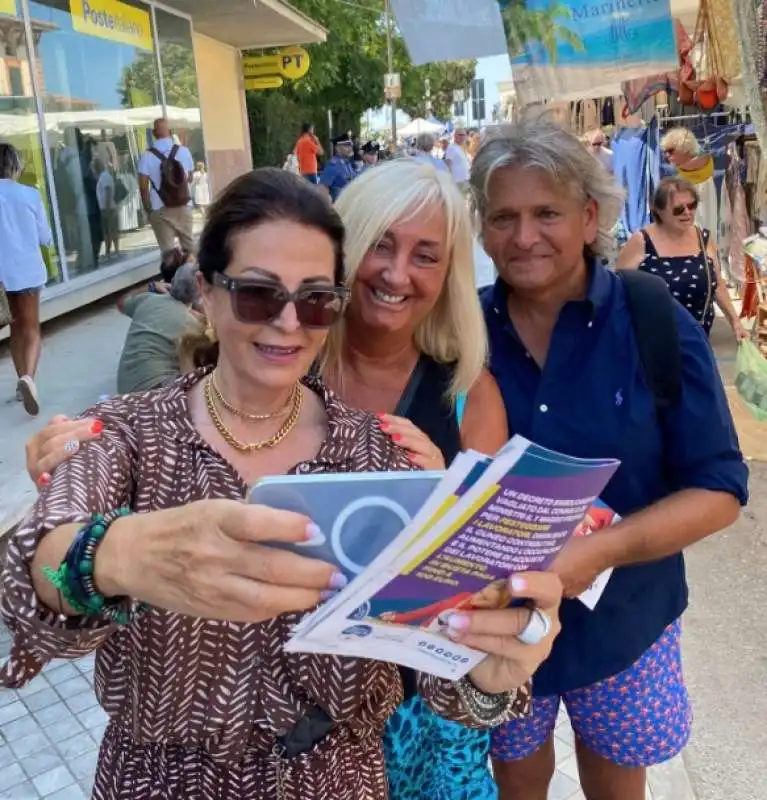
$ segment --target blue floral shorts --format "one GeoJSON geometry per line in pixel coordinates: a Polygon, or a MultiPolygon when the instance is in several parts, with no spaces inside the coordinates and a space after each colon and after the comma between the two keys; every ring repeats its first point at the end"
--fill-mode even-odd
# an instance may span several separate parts
{"type": "Polygon", "coordinates": [[[532,755],[549,739],[555,728],[560,702],[564,702],[576,735],[587,748],[611,762],[627,767],[647,767],[670,760],[686,746],[691,731],[692,711],[683,678],[680,641],[682,624],[678,620],[667,628],[658,640],[630,668],[593,685],[557,696],[535,697],[532,715],[526,719],[512,721],[496,729],[492,736],[492,756],[500,761],[517,761],[532,755]]]}

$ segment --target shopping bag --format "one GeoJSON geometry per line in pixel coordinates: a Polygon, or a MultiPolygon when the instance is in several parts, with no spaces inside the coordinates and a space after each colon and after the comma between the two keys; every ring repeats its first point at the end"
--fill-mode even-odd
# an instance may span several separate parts
{"type": "Polygon", "coordinates": [[[753,415],[760,421],[767,421],[767,361],[755,344],[750,341],[743,341],[739,346],[736,361],[736,376],[735,383],[739,393],[753,415]]]}
{"type": "Polygon", "coordinates": [[[6,293],[3,287],[2,283],[0,283],[0,329],[11,324],[12,318],[10,308],[6,293]]]}

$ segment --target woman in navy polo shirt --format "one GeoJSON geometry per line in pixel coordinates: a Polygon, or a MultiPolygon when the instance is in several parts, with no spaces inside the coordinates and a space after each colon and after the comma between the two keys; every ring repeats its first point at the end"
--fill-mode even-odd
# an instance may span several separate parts
{"type": "Polygon", "coordinates": [[[616,457],[623,462],[601,498],[624,518],[619,524],[571,541],[555,564],[570,599],[561,606],[562,633],[534,679],[535,702],[532,717],[508,723],[493,734],[494,769],[502,800],[545,800],[555,761],[552,737],[560,703],[565,702],[576,734],[576,751],[583,790],[588,800],[645,800],[646,767],[672,758],[686,745],[692,714],[681,670],[680,618],[688,602],[682,549],[734,522],[747,498],[747,475],[714,358],[702,330],[680,305],[675,311],[682,361],[680,398],[661,412],[644,379],[622,279],[601,266],[622,197],[612,178],[569,132],[538,120],[507,129],[485,142],[474,160],[471,177],[485,247],[500,275],[495,285],[482,292],[491,350],[490,368],[503,394],[510,431],[578,457],[616,457]],[[608,566],[615,569],[593,612],[576,598],[608,566]]]}

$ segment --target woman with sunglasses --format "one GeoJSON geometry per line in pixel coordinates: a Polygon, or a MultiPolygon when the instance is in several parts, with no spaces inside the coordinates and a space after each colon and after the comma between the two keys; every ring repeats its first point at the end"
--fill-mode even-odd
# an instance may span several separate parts
{"type": "Polygon", "coordinates": [[[616,264],[617,269],[637,269],[663,277],[676,300],[687,309],[709,335],[715,318],[714,304],[719,306],[732,329],[736,340],[748,339],[750,335],[742,326],[722,276],[716,243],[708,230],[699,228],[695,221],[700,198],[695,186],[686,180],[678,178],[666,178],[659,183],[652,202],[652,223],[631,237],[621,252],[616,264]]]}
{"type": "MultiPolygon", "coordinates": [[[[427,469],[443,469],[463,447],[493,454],[508,437],[503,404],[496,384],[485,369],[486,335],[474,284],[471,225],[466,206],[451,177],[413,159],[397,159],[359,176],[334,204],[345,225],[347,282],[351,287],[351,302],[342,320],[332,328],[318,364],[326,383],[352,406],[379,414],[381,429],[405,449],[412,464],[427,469]]],[[[384,741],[393,799],[422,800],[446,796],[486,800],[496,797],[496,786],[488,769],[489,733],[446,720],[433,713],[417,694],[413,673],[402,672],[406,698],[388,724],[384,741]]],[[[66,442],[93,438],[90,421],[58,418],[27,445],[30,474],[46,483],[57,464],[71,456],[66,442]]],[[[197,363],[215,363],[210,344],[188,337],[184,343],[185,351],[196,344],[197,363]]]]}
{"type": "MultiPolygon", "coordinates": [[[[373,414],[353,410],[316,379],[306,377],[332,327],[342,316],[348,293],[343,283],[343,227],[338,215],[317,190],[300,177],[281,170],[258,170],[235,180],[211,207],[199,247],[201,288],[211,335],[219,345],[216,366],[196,370],[163,389],[117,397],[92,409],[104,425],[102,435],[59,467],[7,547],[1,609],[13,636],[12,654],[0,673],[4,686],[21,687],[54,658],[74,658],[96,650],[96,692],[110,719],[101,745],[93,795],[96,800],[328,800],[377,800],[388,797],[381,738],[384,723],[403,696],[396,667],[380,662],[283,652],[283,644],[303,613],[346,582],[331,566],[265,543],[310,541],[318,531],[304,516],[242,503],[248,486],[265,475],[411,469],[411,460],[381,430],[373,414]]],[[[454,683],[419,674],[416,687],[437,712],[460,723],[481,728],[524,712],[529,705],[528,678],[550,651],[552,634],[537,645],[524,645],[515,637],[529,620],[530,610],[515,608],[461,613],[453,636],[490,654],[465,680],[454,683]]],[[[530,598],[556,621],[561,585],[555,575],[521,574],[508,582],[514,596],[530,598]]]]}

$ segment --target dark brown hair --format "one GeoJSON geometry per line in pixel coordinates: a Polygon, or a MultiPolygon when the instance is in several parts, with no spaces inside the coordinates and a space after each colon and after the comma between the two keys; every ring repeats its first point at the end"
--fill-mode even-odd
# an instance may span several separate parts
{"type": "Polygon", "coordinates": [[[698,191],[694,184],[684,178],[670,177],[660,181],[653,196],[651,212],[653,220],[658,224],[662,224],[659,212],[665,211],[669,204],[673,195],[679,193],[689,193],[694,198],[696,202],[700,202],[700,196],[698,191]]]}
{"type": "Polygon", "coordinates": [[[232,256],[232,240],[235,235],[268,222],[289,221],[304,225],[326,234],[331,241],[335,252],[334,282],[340,286],[344,280],[344,227],[339,215],[324,195],[304,178],[289,171],[275,168],[260,168],[241,176],[230,183],[209,208],[205,225],[200,238],[197,258],[200,271],[208,282],[212,283],[214,273],[226,271],[232,256]]]}
{"type": "MultiPolygon", "coordinates": [[[[232,239],[239,233],[269,222],[286,220],[298,223],[325,233],[332,242],[335,254],[334,283],[342,286],[345,277],[344,254],[344,228],[340,217],[327,198],[304,178],[288,171],[275,168],[260,168],[233,180],[208,209],[206,222],[200,238],[197,257],[198,267],[206,281],[212,285],[214,273],[226,271],[232,256],[232,239]]],[[[196,367],[216,364],[218,356],[218,342],[211,342],[200,325],[198,329],[190,331],[180,340],[180,351],[183,357],[194,362],[196,367]]]]}

